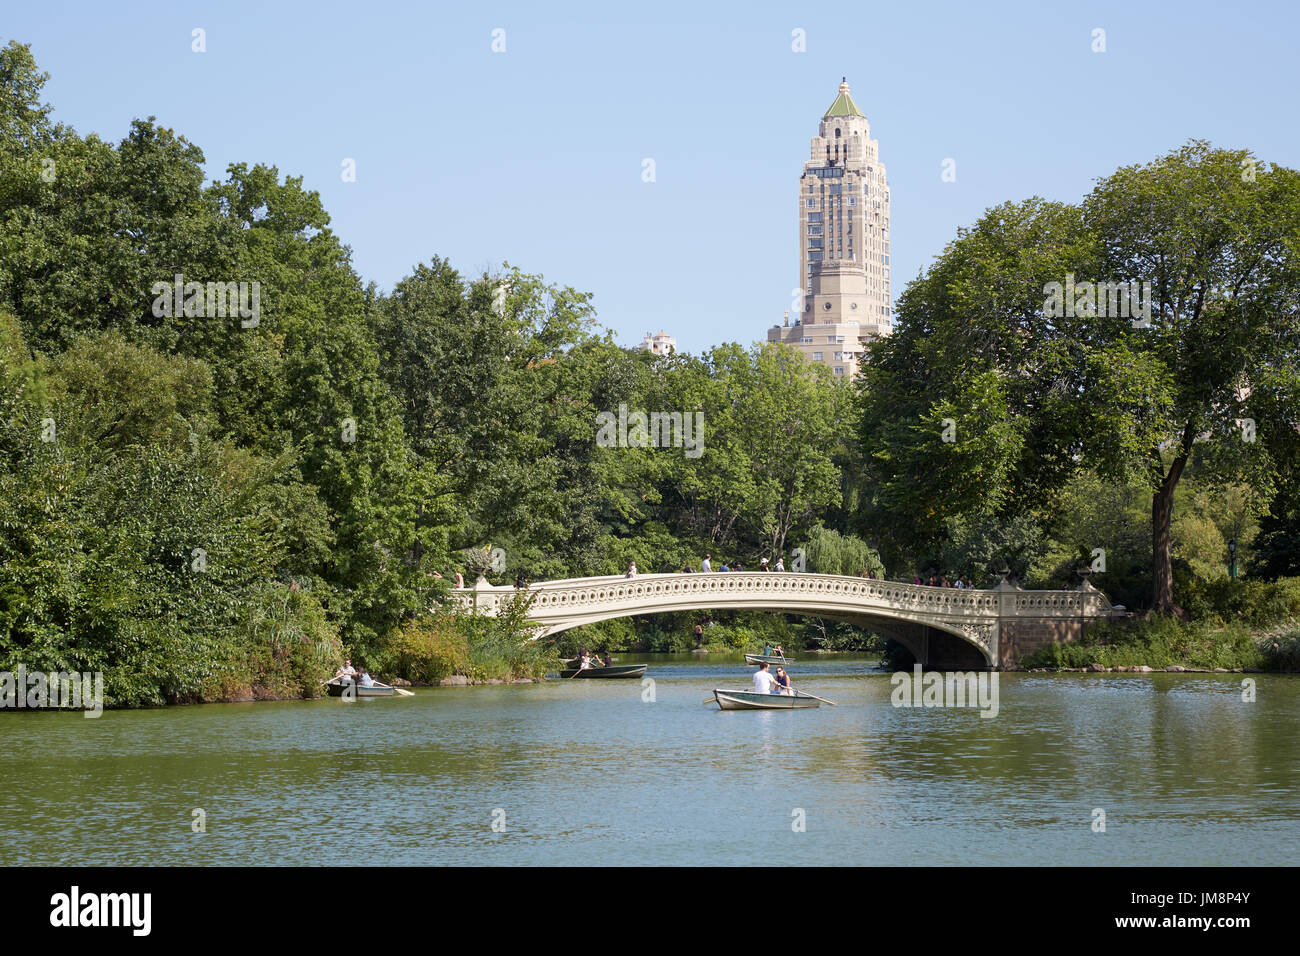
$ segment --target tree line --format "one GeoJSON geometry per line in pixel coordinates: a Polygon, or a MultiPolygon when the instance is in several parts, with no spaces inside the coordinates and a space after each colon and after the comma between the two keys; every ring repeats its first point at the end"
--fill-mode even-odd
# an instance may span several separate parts
{"type": "Polygon", "coordinates": [[[117,144],[53,123],[31,51],[15,41],[0,51],[0,665],[49,670],[105,670],[111,699],[128,704],[219,696],[230,681],[302,688],[343,653],[377,654],[438,605],[469,548],[503,550],[501,581],[682,568],[709,552],[755,565],[803,546],[843,572],[841,555],[898,579],[932,566],[986,582],[1008,566],[1029,583],[1063,584],[1083,548],[1109,548],[1116,583],[1161,611],[1177,611],[1175,577],[1215,577],[1215,535],[1236,534],[1257,574],[1296,571],[1296,255],[1300,196],[1294,171],[1263,165],[1242,176],[1249,154],[1194,143],[1150,165],[1118,170],[1079,206],[1035,200],[997,207],[960,235],[901,296],[895,334],[872,346],[858,383],[842,383],[786,346],[725,343],[700,354],[657,355],[618,346],[586,294],[508,265],[495,273],[466,276],[435,254],[386,292],[359,276],[317,193],[270,165],[235,163],[208,182],[201,149],[151,118],[135,121],[117,144]],[[1150,280],[1154,293],[1150,327],[1111,317],[1046,315],[1043,288],[1067,276],[1150,280]],[[623,408],[700,416],[700,454],[638,441],[597,441],[599,415],[623,408]],[[256,288],[257,314],[210,308],[210,286],[256,288]],[[157,309],[158,284],[176,282],[192,307],[157,309]],[[1150,547],[1132,530],[1141,509],[1149,508],[1150,547]]]}

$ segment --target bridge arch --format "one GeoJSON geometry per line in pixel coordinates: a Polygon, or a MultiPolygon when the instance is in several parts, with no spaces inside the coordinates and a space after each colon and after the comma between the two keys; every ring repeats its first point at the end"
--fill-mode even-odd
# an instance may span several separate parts
{"type": "MultiPolygon", "coordinates": [[[[923,664],[931,661],[931,636],[970,646],[988,668],[1006,665],[1006,655],[999,652],[999,640],[1006,625],[1045,621],[1079,624],[1088,619],[1113,616],[1111,605],[1102,593],[1086,584],[1080,591],[1024,591],[1005,582],[992,590],[937,588],[865,578],[788,572],[718,572],[582,578],[533,583],[522,591],[531,598],[530,617],[539,627],[539,638],[600,621],[636,615],[713,610],[754,610],[842,619],[882,632],[907,647],[923,664]]],[[[472,588],[456,589],[452,599],[490,615],[521,592],[511,587],[494,587],[482,579],[472,588]]]]}

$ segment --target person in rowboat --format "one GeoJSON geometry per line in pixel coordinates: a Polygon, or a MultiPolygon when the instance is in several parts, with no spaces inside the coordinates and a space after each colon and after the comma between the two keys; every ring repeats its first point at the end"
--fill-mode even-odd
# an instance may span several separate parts
{"type": "Polygon", "coordinates": [[[777,686],[776,692],[785,695],[791,695],[793,690],[789,676],[783,667],[778,667],[774,679],[777,686]]]}
{"type": "Polygon", "coordinates": [[[779,692],[776,688],[776,683],[769,669],[769,665],[765,662],[761,662],[753,678],[754,692],[760,694],[774,694],[779,692]]]}
{"type": "Polygon", "coordinates": [[[367,670],[363,667],[361,672],[359,684],[363,687],[375,687],[375,682],[367,670]]]}
{"type": "Polygon", "coordinates": [[[336,679],[343,678],[346,680],[354,680],[357,676],[357,671],[353,666],[351,660],[347,659],[344,666],[338,669],[335,676],[336,679]]]}

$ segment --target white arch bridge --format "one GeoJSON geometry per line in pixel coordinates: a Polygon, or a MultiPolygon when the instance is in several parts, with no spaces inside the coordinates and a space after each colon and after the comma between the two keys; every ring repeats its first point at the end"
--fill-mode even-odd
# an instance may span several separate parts
{"type": "Polygon", "coordinates": [[[483,577],[472,587],[452,590],[453,601],[491,616],[516,596],[532,598],[528,617],[539,626],[538,638],[604,620],[634,615],[728,609],[758,610],[845,620],[899,641],[925,666],[1004,669],[1015,668],[1020,658],[1047,643],[1068,641],[1079,637],[1087,623],[1127,616],[1086,580],[1077,591],[1026,591],[1004,580],[997,588],[980,590],[929,587],[857,577],[789,572],[712,572],[578,578],[532,583],[524,589],[490,585],[483,577]]]}

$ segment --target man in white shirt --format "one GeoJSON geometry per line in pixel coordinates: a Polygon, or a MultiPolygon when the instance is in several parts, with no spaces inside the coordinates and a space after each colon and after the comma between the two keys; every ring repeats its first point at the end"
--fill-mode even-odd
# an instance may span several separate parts
{"type": "Polygon", "coordinates": [[[702,572],[712,572],[711,563],[711,555],[706,554],[702,562],[702,572]]]}
{"type": "Polygon", "coordinates": [[[771,674],[767,663],[762,663],[753,678],[754,693],[763,694],[770,694],[774,693],[775,681],[771,674]]]}

